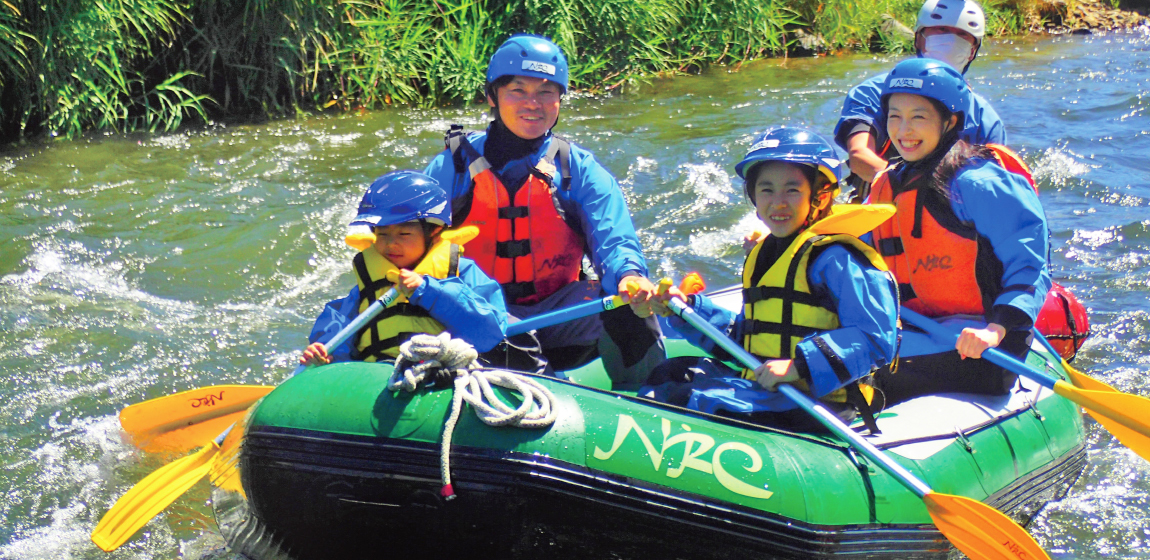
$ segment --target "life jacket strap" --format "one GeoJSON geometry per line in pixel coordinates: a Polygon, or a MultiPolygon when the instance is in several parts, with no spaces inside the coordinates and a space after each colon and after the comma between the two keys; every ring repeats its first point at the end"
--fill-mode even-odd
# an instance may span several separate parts
{"type": "Polygon", "coordinates": [[[871,406],[857,383],[850,383],[844,387],[846,394],[846,402],[855,407],[863,421],[864,425],[872,435],[877,435],[881,433],[879,429],[871,406]]]}
{"type": "Polygon", "coordinates": [[[374,357],[377,361],[388,360],[393,358],[386,354],[386,350],[396,348],[414,336],[423,333],[407,332],[401,332],[396,335],[379,341],[376,329],[372,329],[372,342],[365,348],[361,352],[361,358],[374,357]]]}
{"type": "Polygon", "coordinates": [[[743,289],[743,300],[745,304],[752,304],[756,302],[772,299],[785,299],[789,298],[793,302],[810,306],[822,307],[817,297],[813,294],[791,290],[781,287],[759,286],[743,289]]]}
{"type": "Polygon", "coordinates": [[[900,302],[906,302],[917,298],[917,296],[912,285],[908,283],[898,283],[899,298],[900,302]]]}
{"type": "Polygon", "coordinates": [[[892,238],[884,238],[879,240],[877,250],[879,254],[885,257],[902,255],[905,251],[901,238],[897,237],[892,238]]]}
{"type": "Polygon", "coordinates": [[[518,300],[537,294],[534,282],[509,282],[509,283],[500,284],[504,291],[507,301],[512,302],[520,301],[518,300]]]}
{"type": "Polygon", "coordinates": [[[525,218],[529,216],[529,208],[524,206],[510,206],[506,207],[502,207],[498,209],[498,217],[501,219],[510,219],[525,218]]]}
{"type": "Polygon", "coordinates": [[[365,286],[360,292],[360,300],[367,299],[369,303],[373,303],[376,299],[375,295],[377,291],[389,288],[395,284],[384,278],[376,280],[372,280],[371,276],[367,269],[365,260],[362,253],[357,253],[353,259],[353,265],[360,282],[365,286]]]}
{"type": "MultiPolygon", "coordinates": [[[[790,336],[802,338],[821,332],[818,328],[795,325],[784,326],[780,323],[761,321],[753,319],[747,319],[743,321],[743,327],[742,331],[744,335],[763,334],[772,334],[782,336],[790,336]]],[[[778,359],[789,358],[789,341],[784,340],[782,344],[783,352],[788,355],[769,359],[778,359]]]]}
{"type": "Polygon", "coordinates": [[[531,254],[531,241],[528,239],[520,240],[496,242],[496,255],[501,258],[517,258],[531,254]]]}
{"type": "Polygon", "coordinates": [[[567,141],[554,136],[545,156],[546,161],[554,161],[557,154],[559,158],[559,164],[558,168],[561,178],[560,187],[565,190],[569,190],[571,177],[570,166],[570,145],[567,141]]]}

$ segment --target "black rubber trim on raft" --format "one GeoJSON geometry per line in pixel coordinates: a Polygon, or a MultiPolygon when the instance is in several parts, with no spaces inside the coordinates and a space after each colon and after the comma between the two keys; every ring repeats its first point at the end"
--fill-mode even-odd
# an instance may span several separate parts
{"type": "MultiPolygon", "coordinates": [[[[326,519],[331,530],[343,531],[348,520],[394,523],[416,512],[426,512],[438,525],[426,534],[407,534],[408,539],[426,543],[440,531],[456,539],[477,523],[490,523],[515,541],[525,522],[568,543],[583,538],[569,533],[588,523],[603,522],[615,538],[632,539],[636,542],[612,540],[613,545],[640,548],[663,542],[691,558],[732,557],[810,558],[850,555],[871,558],[945,558],[950,546],[932,525],[871,524],[840,526],[812,525],[702,496],[565,463],[544,456],[459,446],[452,447],[452,473],[458,499],[448,502],[434,500],[439,484],[439,444],[255,426],[245,437],[241,468],[255,511],[275,531],[299,547],[323,550],[327,535],[321,521],[326,519]],[[348,518],[323,516],[300,523],[277,527],[280,512],[295,510],[300,503],[347,512],[348,518]],[[331,487],[377,491],[379,496],[357,495],[332,499],[331,487]],[[307,495],[309,483],[323,488],[319,495],[307,495]],[[263,490],[251,487],[252,478],[262,481],[263,490]],[[302,481],[302,488],[291,487],[290,481],[302,481]],[[314,500],[317,496],[327,501],[326,507],[314,500]]],[[[1069,487],[1085,465],[1085,449],[1084,444],[992,496],[988,502],[1017,517],[1028,519],[1040,509],[1035,500],[1069,487]]]]}

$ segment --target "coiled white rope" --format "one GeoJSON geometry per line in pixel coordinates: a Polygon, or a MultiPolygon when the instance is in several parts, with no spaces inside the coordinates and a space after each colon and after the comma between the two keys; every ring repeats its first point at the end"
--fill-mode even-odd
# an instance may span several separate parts
{"type": "Polygon", "coordinates": [[[422,334],[414,336],[400,346],[400,353],[388,385],[389,390],[414,391],[442,371],[447,370],[453,377],[454,390],[450,415],[446,420],[441,445],[441,476],[443,483],[441,494],[447,501],[454,498],[449,465],[452,434],[458,421],[464,400],[471,405],[480,420],[490,426],[512,426],[526,428],[545,428],[553,424],[557,416],[555,396],[544,386],[530,377],[507,371],[482,369],[477,360],[478,354],[470,344],[460,339],[452,339],[446,331],[437,336],[422,334]],[[494,394],[492,384],[519,392],[523,399],[518,407],[508,406],[494,394]]]}

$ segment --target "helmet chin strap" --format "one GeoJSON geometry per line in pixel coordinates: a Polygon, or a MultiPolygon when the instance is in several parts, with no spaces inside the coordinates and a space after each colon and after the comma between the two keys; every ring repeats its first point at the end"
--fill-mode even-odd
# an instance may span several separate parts
{"type": "Polygon", "coordinates": [[[825,192],[820,195],[815,197],[812,201],[810,209],[807,216],[802,225],[804,229],[812,225],[814,216],[820,212],[825,208],[828,207],[831,201],[831,192],[825,192]],[[816,205],[816,201],[820,200],[821,198],[823,203],[816,205]]]}

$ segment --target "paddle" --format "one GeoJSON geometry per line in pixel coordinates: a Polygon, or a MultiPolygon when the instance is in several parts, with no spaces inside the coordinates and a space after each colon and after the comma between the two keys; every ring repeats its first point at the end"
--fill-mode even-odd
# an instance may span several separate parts
{"type": "MultiPolygon", "coordinates": [[[[1073,368],[1063,359],[1062,364],[1068,373],[1073,384],[1060,380],[1017,359],[996,348],[992,348],[983,352],[983,358],[1010,371],[1036,381],[1043,386],[1081,406],[1100,424],[1123,444],[1145,459],[1150,460],[1150,399],[1122,392],[1073,368]]],[[[957,340],[959,334],[934,321],[904,307],[901,312],[903,319],[934,337],[943,340],[957,340]]],[[[1054,355],[1059,354],[1047,345],[1054,355]]]]}
{"type": "Polygon", "coordinates": [[[594,300],[550,312],[537,315],[509,324],[506,330],[506,336],[518,335],[526,332],[559,324],[617,308],[626,304],[619,295],[601,298],[600,300],[594,300]]]}
{"type": "MultiPolygon", "coordinates": [[[[833,433],[844,440],[923,500],[936,527],[956,547],[971,558],[1012,560],[1049,558],[1029,534],[1005,515],[984,503],[965,497],[935,492],[926,484],[847,426],[835,415],[818,402],[788,384],[779,384],[778,390],[806,411],[833,433]]],[[[756,370],[761,364],[757,359],[704,320],[676,297],[667,302],[672,311],[711,339],[747,367],[756,370]]]]}
{"type": "MultiPolygon", "coordinates": [[[[221,445],[235,424],[233,424],[202,449],[162,467],[138,483],[122,496],[103,517],[94,530],[91,536],[92,541],[104,551],[111,552],[120,546],[154,517],[208,473],[219,454],[221,445]]],[[[381,297],[335,335],[332,340],[325,344],[325,349],[336,348],[394,302],[400,296],[395,288],[391,288],[381,297]]],[[[309,366],[301,364],[291,375],[296,375],[309,366]]]]}
{"type": "MultiPolygon", "coordinates": [[[[139,448],[148,452],[183,451],[191,448],[230,425],[241,420],[248,407],[272,390],[274,386],[236,385],[218,385],[193,389],[131,405],[121,410],[120,419],[122,428],[139,448]]],[[[626,305],[620,296],[610,296],[538,315],[510,324],[507,329],[508,337],[574,320],[626,305]]]]}
{"type": "Polygon", "coordinates": [[[275,387],[269,386],[237,385],[218,385],[192,389],[131,405],[123,409],[119,415],[121,427],[137,447],[147,452],[184,451],[212,437],[228,426],[241,420],[247,409],[275,387]]]}

